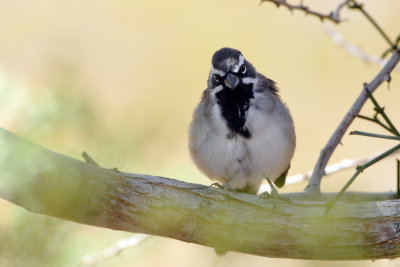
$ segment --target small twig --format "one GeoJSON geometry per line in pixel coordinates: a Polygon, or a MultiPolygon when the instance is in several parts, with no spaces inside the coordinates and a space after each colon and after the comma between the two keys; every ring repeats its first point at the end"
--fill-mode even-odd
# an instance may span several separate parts
{"type": "Polygon", "coordinates": [[[370,98],[374,105],[375,114],[372,118],[365,116],[361,115],[357,115],[357,117],[370,121],[377,123],[379,125],[391,133],[396,136],[399,136],[397,129],[388,117],[384,111],[384,108],[379,105],[376,100],[373,96],[368,90],[367,92],[369,98],[370,98]],[[378,115],[381,115],[389,126],[385,125],[384,123],[379,120],[378,115]]]}
{"type": "MultiPolygon", "coordinates": [[[[351,159],[344,159],[339,162],[330,165],[325,168],[325,177],[335,173],[356,167],[357,166],[364,164],[370,161],[384,152],[380,153],[376,153],[367,157],[363,158],[351,159]]],[[[296,184],[306,181],[311,177],[313,171],[308,171],[310,172],[299,174],[293,175],[286,178],[285,186],[296,184]]],[[[263,184],[260,188],[258,193],[260,194],[266,191],[270,191],[270,186],[267,184],[263,184]]],[[[394,155],[398,153],[394,153],[394,155]]]]}
{"type": "Polygon", "coordinates": [[[395,44],[397,47],[400,45],[400,34],[399,34],[396,39],[395,44]]]}
{"type": "Polygon", "coordinates": [[[274,3],[277,7],[283,6],[289,9],[289,11],[298,10],[304,11],[306,15],[312,15],[318,17],[322,22],[324,19],[329,20],[335,23],[339,23],[343,21],[343,20],[339,18],[339,14],[340,10],[351,0],[346,0],[340,3],[335,10],[335,11],[331,12],[328,14],[324,14],[320,12],[311,9],[307,6],[306,6],[301,2],[297,5],[291,4],[289,3],[285,0],[261,0],[261,3],[266,2],[270,2],[274,3]]]}
{"type": "Polygon", "coordinates": [[[96,265],[122,252],[123,250],[137,246],[150,237],[152,237],[150,235],[142,234],[135,234],[134,236],[124,239],[120,240],[117,242],[112,246],[104,250],[94,254],[88,255],[83,256],[80,262],[80,265],[96,265]]]}
{"type": "Polygon", "coordinates": [[[337,146],[340,142],[343,136],[354,119],[359,113],[368,98],[368,93],[367,95],[366,88],[371,93],[375,91],[383,82],[387,80],[387,76],[389,75],[400,60],[400,49],[396,49],[393,53],[391,57],[385,65],[381,70],[369,84],[364,85],[363,89],[360,94],[343,119],[331,137],[326,145],[322,150],[311,177],[305,191],[310,192],[320,192],[320,185],[322,177],[324,173],[325,168],[330,158],[337,146]]]}
{"type": "Polygon", "coordinates": [[[357,115],[357,118],[365,119],[366,120],[376,123],[391,133],[393,133],[391,129],[380,121],[375,115],[373,118],[362,115],[357,115]]]}
{"type": "MultiPolygon", "coordinates": [[[[330,25],[326,25],[325,31],[332,39],[337,45],[341,46],[351,55],[355,57],[359,58],[365,62],[369,63],[376,64],[382,67],[387,63],[387,60],[376,55],[370,54],[346,40],[335,28],[330,25]]],[[[396,72],[400,72],[400,66],[398,66],[394,69],[396,72]]],[[[390,51],[392,50],[390,47],[390,51]]]]}
{"type": "Polygon", "coordinates": [[[340,3],[332,14],[332,17],[339,21],[340,21],[339,14],[340,10],[346,5],[347,5],[350,0],[345,0],[340,3]]]}
{"type": "Polygon", "coordinates": [[[370,98],[373,103],[375,107],[374,110],[383,117],[386,122],[391,130],[392,133],[397,136],[400,136],[400,134],[394,125],[388,117],[384,111],[384,108],[380,106],[370,91],[369,91],[367,86],[365,87],[369,98],[370,98]]]}
{"type": "Polygon", "coordinates": [[[82,157],[84,158],[87,163],[97,166],[99,166],[99,165],[87,152],[83,151],[82,153],[82,157]]]}
{"type": "MultiPolygon", "coordinates": [[[[377,101],[374,97],[368,90],[367,86],[364,85],[367,94],[371,101],[374,105],[374,109],[376,113],[375,117],[380,114],[384,118],[386,122],[389,126],[390,130],[395,136],[390,135],[386,135],[371,133],[359,131],[354,131],[350,132],[350,135],[359,135],[387,139],[400,141],[400,137],[398,134],[397,130],[389,118],[384,111],[384,108],[379,105],[377,101]]],[[[332,202],[328,202],[327,207],[326,214],[328,214],[330,210],[334,205],[335,203],[353,182],[360,173],[367,168],[372,165],[379,161],[385,157],[391,154],[400,148],[400,144],[376,157],[370,161],[361,166],[357,166],[357,170],[354,174],[350,179],[333,200],[332,202]]]]}
{"type": "Polygon", "coordinates": [[[363,5],[356,2],[357,1],[352,0],[350,1],[349,2],[349,7],[354,9],[358,9],[370,22],[378,31],[393,50],[397,49],[396,44],[392,42],[388,36],[383,30],[377,23],[363,7],[363,5]]]}
{"type": "Polygon", "coordinates": [[[358,166],[356,171],[350,179],[345,185],[339,192],[333,200],[328,202],[327,205],[326,212],[325,210],[325,215],[327,215],[337,201],[343,194],[354,181],[360,173],[361,173],[366,169],[372,165],[386,157],[396,151],[400,149],[400,144],[399,144],[378,156],[373,159],[365,164],[361,166],[358,166]]]}
{"type": "Polygon", "coordinates": [[[372,133],[365,132],[359,131],[352,131],[351,130],[350,135],[358,135],[371,137],[375,137],[385,139],[396,140],[400,141],[400,137],[398,136],[394,136],[384,135],[372,133]]]}
{"type": "Polygon", "coordinates": [[[396,159],[397,165],[397,198],[400,199],[400,160],[398,159],[396,159]]]}

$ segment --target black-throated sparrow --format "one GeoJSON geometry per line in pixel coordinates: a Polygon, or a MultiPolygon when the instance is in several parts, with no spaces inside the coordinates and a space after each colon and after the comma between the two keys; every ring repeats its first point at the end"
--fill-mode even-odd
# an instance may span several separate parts
{"type": "Polygon", "coordinates": [[[258,73],[252,65],[243,56],[240,51],[230,48],[222,48],[213,54],[211,70],[208,79],[208,86],[195,110],[189,131],[189,148],[193,159],[198,168],[212,180],[216,180],[236,190],[249,193],[257,193],[263,179],[269,178],[279,187],[284,185],[286,177],[295,148],[296,140],[293,121],[289,111],[285,104],[280,99],[275,82],[258,73]]]}

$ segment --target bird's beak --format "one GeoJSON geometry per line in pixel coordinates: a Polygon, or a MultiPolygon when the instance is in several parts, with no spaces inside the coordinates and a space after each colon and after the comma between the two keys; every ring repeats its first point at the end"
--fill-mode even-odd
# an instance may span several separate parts
{"type": "Polygon", "coordinates": [[[236,75],[229,73],[228,74],[226,78],[225,77],[224,83],[227,87],[231,89],[235,89],[236,87],[239,83],[239,79],[236,75]]]}

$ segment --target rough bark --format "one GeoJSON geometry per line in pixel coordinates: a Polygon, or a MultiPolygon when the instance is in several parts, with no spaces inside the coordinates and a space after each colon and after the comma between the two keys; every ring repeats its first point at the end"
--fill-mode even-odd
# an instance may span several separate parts
{"type": "Polygon", "coordinates": [[[125,231],[162,236],[221,249],[271,257],[309,259],[319,259],[338,260],[392,258],[400,256],[400,201],[393,199],[394,193],[378,194],[350,193],[345,196],[346,202],[337,203],[328,216],[323,216],[325,209],[325,200],[333,197],[328,194],[309,195],[302,193],[285,194],[291,201],[269,199],[263,200],[257,196],[239,193],[225,192],[221,189],[153,176],[125,173],[89,164],[51,151],[29,142],[0,128],[0,196],[32,212],[40,213],[86,224],[125,231]]]}

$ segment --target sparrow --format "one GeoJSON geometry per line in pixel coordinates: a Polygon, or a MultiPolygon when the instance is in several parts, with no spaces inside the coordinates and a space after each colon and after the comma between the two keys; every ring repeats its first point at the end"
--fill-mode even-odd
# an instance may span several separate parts
{"type": "Polygon", "coordinates": [[[270,179],[278,187],[283,187],[296,146],[296,138],[293,120],[288,108],[282,101],[278,93],[278,89],[274,81],[257,72],[253,65],[245,59],[240,51],[232,48],[222,48],[214,53],[207,83],[207,87],[204,91],[200,102],[195,109],[189,128],[189,148],[191,156],[196,166],[207,176],[212,180],[222,183],[225,188],[241,192],[257,194],[263,179],[270,179]]]}

